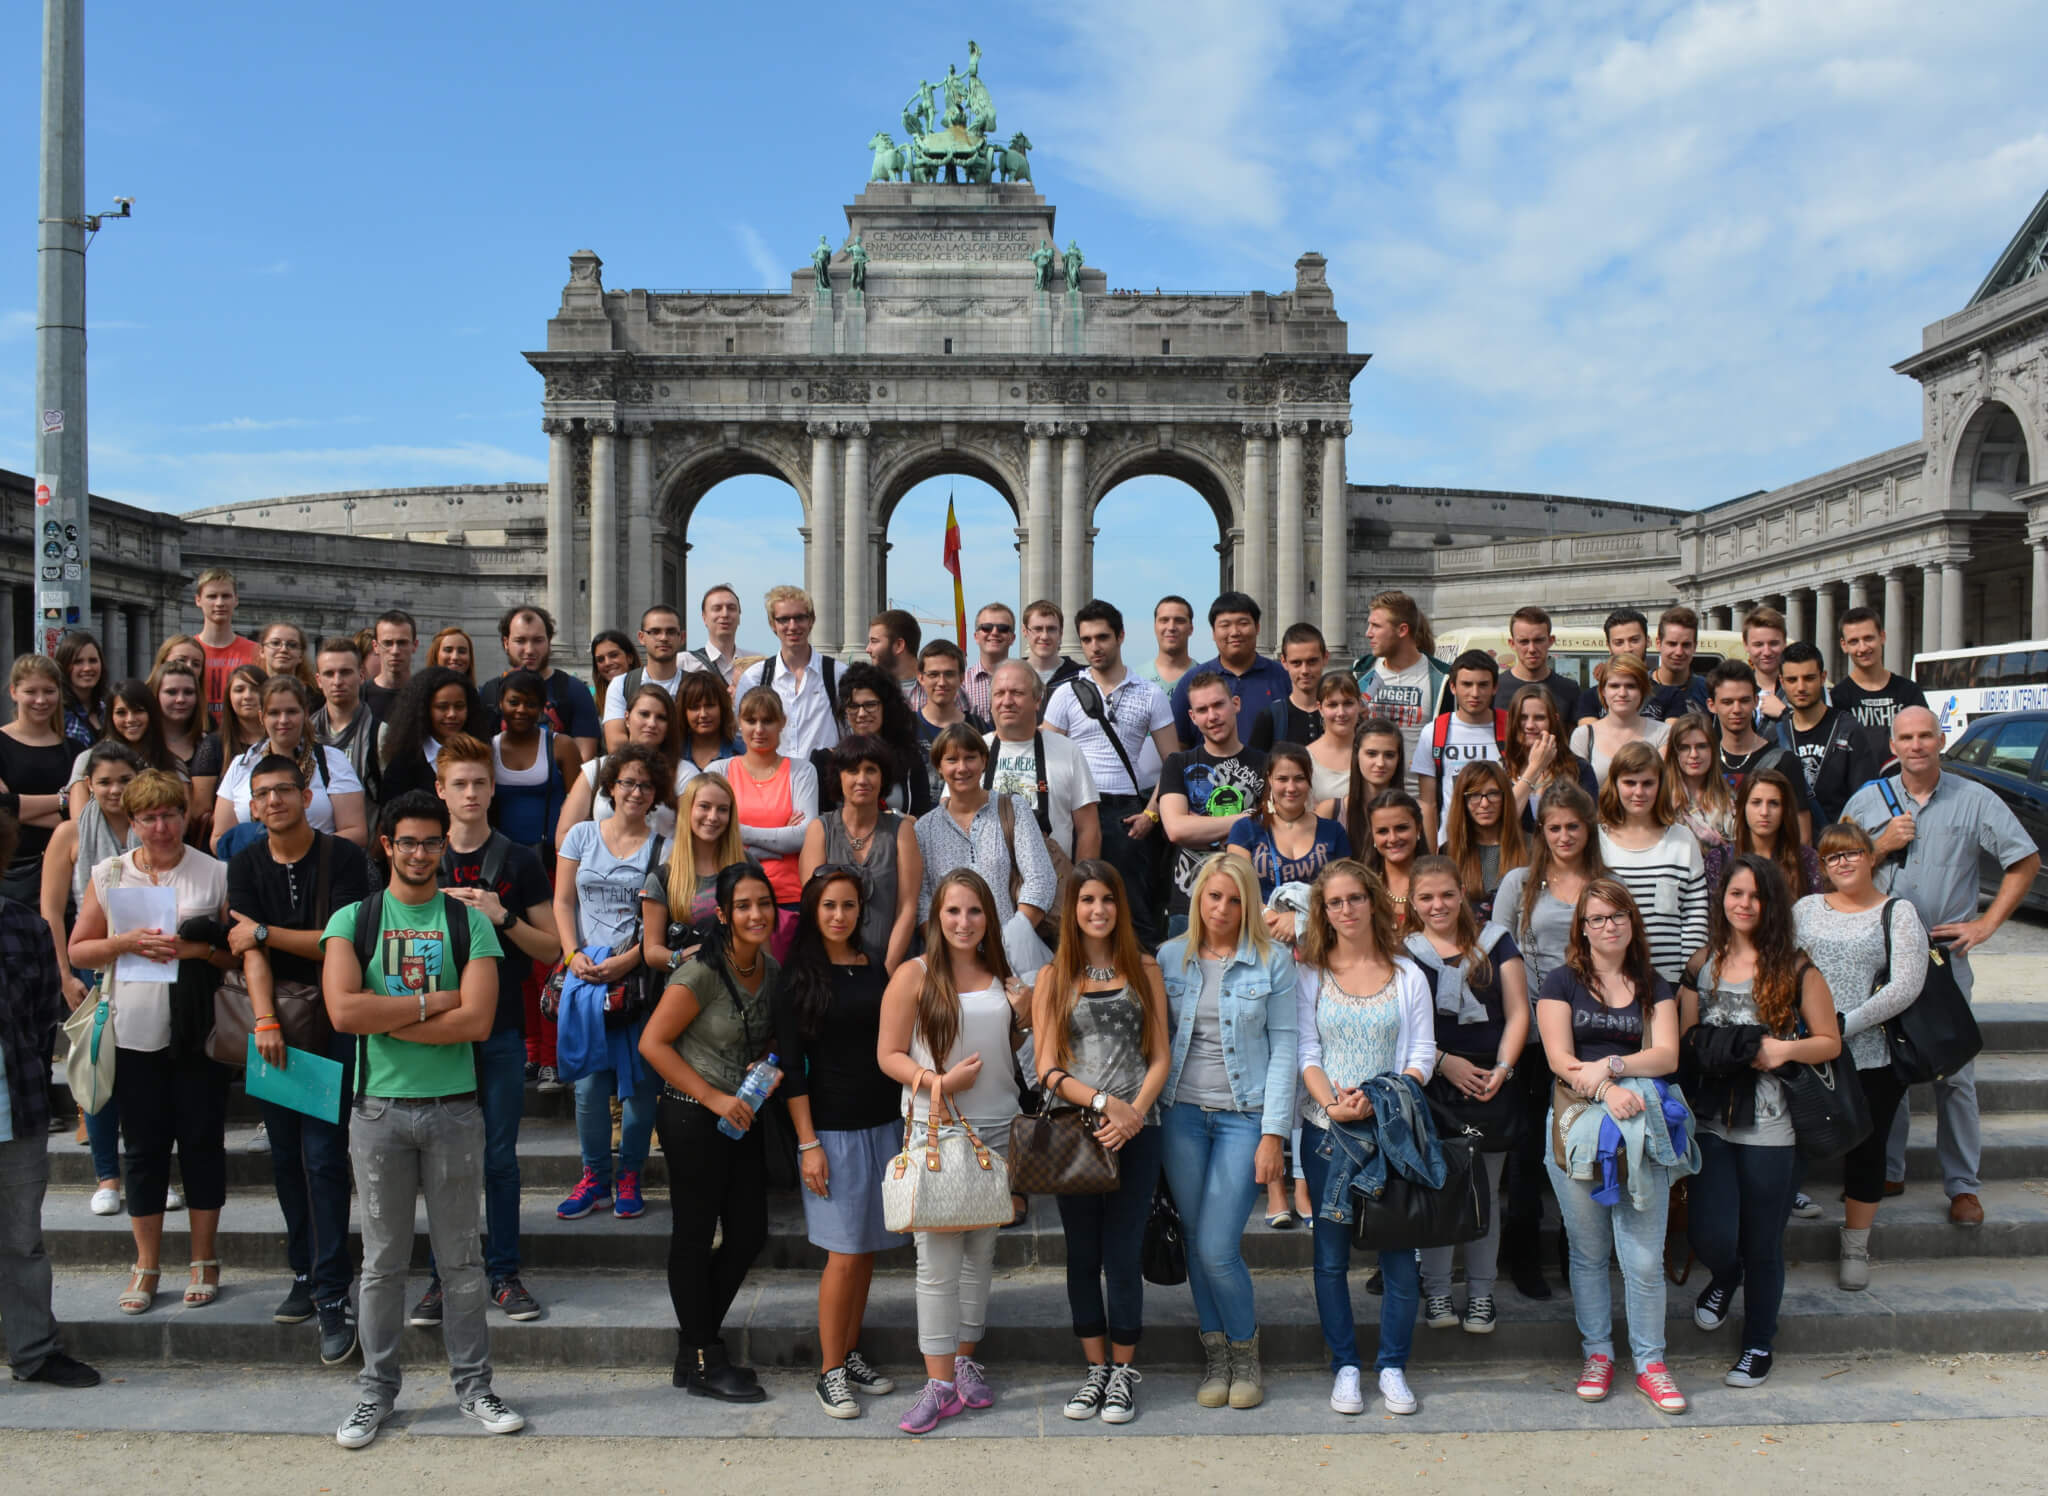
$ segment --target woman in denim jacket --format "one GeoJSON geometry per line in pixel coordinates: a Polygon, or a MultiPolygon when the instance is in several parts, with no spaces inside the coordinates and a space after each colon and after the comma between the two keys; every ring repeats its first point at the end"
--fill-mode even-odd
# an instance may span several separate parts
{"type": "Polygon", "coordinates": [[[1241,1253],[1242,1236],[1258,1193],[1283,1167],[1283,1143],[1295,1119],[1296,969],[1292,954],[1267,935],[1256,878],[1248,861],[1219,853],[1204,861],[1193,880],[1191,928],[1159,950],[1173,1038],[1162,1134],[1165,1172],[1187,1235],[1190,1285],[1198,1313],[1206,1370],[1196,1398],[1201,1407],[1253,1408],[1264,1398],[1252,1280],[1241,1253]]]}

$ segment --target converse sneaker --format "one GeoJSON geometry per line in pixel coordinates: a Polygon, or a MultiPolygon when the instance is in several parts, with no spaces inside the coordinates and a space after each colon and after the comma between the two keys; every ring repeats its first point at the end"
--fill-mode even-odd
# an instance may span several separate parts
{"type": "Polygon", "coordinates": [[[352,1412],[336,1432],[336,1441],[341,1447],[352,1449],[365,1447],[373,1441],[381,1424],[391,1416],[392,1409],[372,1400],[364,1400],[357,1403],[352,1412]]]}
{"type": "Polygon", "coordinates": [[[1111,1372],[1109,1365],[1090,1365],[1082,1382],[1063,1408],[1064,1416],[1071,1420],[1082,1421],[1096,1416],[1102,1407],[1111,1372]]]}
{"type": "Polygon", "coordinates": [[[526,1424],[524,1417],[513,1411],[492,1392],[485,1392],[458,1405],[464,1415],[477,1421],[491,1434],[511,1434],[522,1430],[526,1424]]]}
{"type": "Polygon", "coordinates": [[[1795,1217],[1809,1220],[1822,1218],[1823,1208],[1806,1193],[1802,1191],[1796,1194],[1791,1213],[1795,1217]]]}
{"type": "Polygon", "coordinates": [[[1587,1356],[1575,1389],[1577,1395],[1582,1401],[1597,1402],[1605,1400],[1611,1389],[1614,1367],[1611,1357],[1596,1354],[1587,1356]]]}
{"type": "Polygon", "coordinates": [[[443,1291],[441,1281],[434,1277],[408,1316],[407,1323],[414,1327],[432,1328],[441,1326],[444,1318],[443,1291]]]}
{"type": "Polygon", "coordinates": [[[892,1379],[875,1371],[856,1348],[848,1352],[843,1366],[849,1383],[856,1392],[868,1395],[886,1395],[894,1392],[896,1385],[892,1379]]]}
{"type": "Polygon", "coordinates": [[[1130,1423],[1135,1417],[1134,1387],[1143,1377],[1132,1365],[1113,1365],[1104,1398],[1101,1418],[1104,1423],[1118,1425],[1130,1423]]]}
{"type": "Polygon", "coordinates": [[[1336,1369],[1329,1401],[1333,1411],[1339,1414],[1350,1416],[1362,1414],[1365,1406],[1359,1367],[1343,1366],[1336,1369]]]}
{"type": "Polygon", "coordinates": [[[837,1419],[851,1419],[859,1417],[861,1412],[858,1401],[852,1390],[845,1368],[841,1366],[822,1372],[815,1380],[815,1395],[828,1416],[837,1419]]]}
{"type": "Polygon", "coordinates": [[[1442,1329],[1456,1327],[1460,1322],[1452,1297],[1445,1295],[1427,1297],[1423,1311],[1424,1324],[1430,1329],[1442,1329]]]}
{"type": "Polygon", "coordinates": [[[546,1094],[557,1093],[566,1089],[565,1083],[560,1080],[556,1065],[542,1065],[538,1068],[537,1083],[538,1092],[546,1094]]]}
{"type": "Polygon", "coordinates": [[[1763,1385],[1771,1371],[1773,1358],[1771,1351],[1751,1348],[1744,1351],[1733,1368],[1724,1377],[1724,1385],[1739,1388],[1751,1388],[1763,1385]]]}
{"type": "Polygon", "coordinates": [[[1465,1332],[1475,1334],[1492,1334],[1496,1324],[1495,1300],[1490,1295],[1472,1297],[1468,1303],[1462,1326],[1465,1332]]]}
{"type": "Polygon", "coordinates": [[[1378,1376],[1379,1388],[1388,1413],[1404,1415],[1416,1413],[1419,1403],[1405,1378],[1404,1371],[1400,1368],[1387,1367],[1380,1370],[1378,1376]]]}
{"type": "Polygon", "coordinates": [[[1645,1396],[1657,1410],[1670,1414],[1681,1414],[1687,1411],[1688,1403],[1677,1387],[1665,1363],[1655,1362],[1642,1367],[1635,1380],[1637,1390],[1645,1396]]]}
{"type": "Polygon", "coordinates": [[[1696,1302],[1694,1317],[1696,1327],[1709,1332],[1717,1330],[1725,1323],[1732,1303],[1733,1290],[1710,1283],[1701,1293],[1696,1302]]]}

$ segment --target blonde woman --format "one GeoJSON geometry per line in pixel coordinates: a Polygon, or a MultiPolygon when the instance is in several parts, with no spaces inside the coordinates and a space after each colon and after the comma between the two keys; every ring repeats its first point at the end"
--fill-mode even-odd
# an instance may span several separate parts
{"type": "Polygon", "coordinates": [[[1206,1370],[1195,1399],[1201,1407],[1251,1409],[1264,1399],[1255,1290],[1240,1247],[1245,1224],[1259,1191],[1283,1174],[1285,1142],[1296,1121],[1296,972],[1291,951],[1271,940],[1263,920],[1257,879],[1248,859],[1219,852],[1202,861],[1192,881],[1190,929],[1160,947],[1159,961],[1169,1006],[1173,1056],[1165,1089],[1164,1166],[1186,1233],[1190,1287],[1198,1316],[1206,1370]]]}
{"type": "Polygon", "coordinates": [[[720,870],[746,860],[730,784],[719,775],[698,775],[683,785],[676,812],[679,833],[666,866],[650,872],[641,892],[643,958],[649,970],[661,975],[676,970],[695,954],[716,923],[715,883],[720,870]]]}
{"type": "Polygon", "coordinates": [[[1607,662],[1599,693],[1605,715],[1580,722],[1572,734],[1570,746],[1576,756],[1590,764],[1598,780],[1604,785],[1610,774],[1612,761],[1621,748],[1632,742],[1645,742],[1654,749],[1663,747],[1670,724],[1645,718],[1640,714],[1652,691],[1652,677],[1639,656],[1620,654],[1607,662]]]}

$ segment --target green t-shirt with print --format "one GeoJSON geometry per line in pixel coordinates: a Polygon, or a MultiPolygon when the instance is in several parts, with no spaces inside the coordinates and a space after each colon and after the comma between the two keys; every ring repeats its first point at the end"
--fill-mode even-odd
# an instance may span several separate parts
{"type": "MultiPolygon", "coordinates": [[[[387,890],[383,892],[377,957],[365,971],[366,990],[381,995],[411,995],[460,987],[459,975],[448,969],[451,964],[444,900],[438,891],[423,906],[403,903],[387,890]]],[[[367,1070],[360,1089],[367,1095],[387,1097],[440,1097],[476,1090],[472,1044],[424,1044],[379,1034],[366,1037],[367,1070]]],[[[470,961],[503,956],[495,928],[473,907],[467,911],[470,961]]],[[[323,940],[355,941],[359,903],[351,902],[335,911],[324,930],[323,940]]]]}

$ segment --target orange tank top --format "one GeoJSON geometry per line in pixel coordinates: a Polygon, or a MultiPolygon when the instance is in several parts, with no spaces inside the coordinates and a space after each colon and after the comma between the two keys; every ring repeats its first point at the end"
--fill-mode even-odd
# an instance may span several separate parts
{"type": "MultiPolygon", "coordinates": [[[[788,828],[794,811],[791,783],[791,761],[785,756],[772,776],[764,781],[756,780],[742,761],[737,761],[727,779],[734,793],[735,809],[740,825],[764,829],[788,828]]],[[[798,856],[793,854],[776,857],[759,857],[779,904],[794,904],[802,898],[798,856]]]]}

